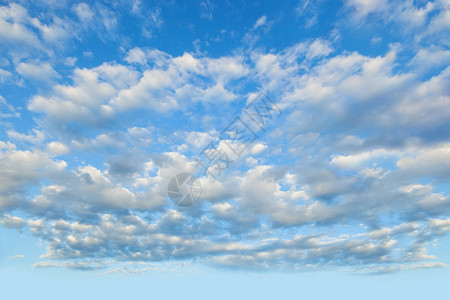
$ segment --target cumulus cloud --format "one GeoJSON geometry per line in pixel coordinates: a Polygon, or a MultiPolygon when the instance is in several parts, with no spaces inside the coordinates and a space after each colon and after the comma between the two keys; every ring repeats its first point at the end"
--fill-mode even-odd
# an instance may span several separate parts
{"type": "Polygon", "coordinates": [[[67,165],[65,161],[52,160],[47,153],[39,151],[24,151],[16,149],[15,144],[0,142],[0,166],[1,164],[0,177],[2,184],[0,190],[1,194],[0,199],[0,209],[5,209],[17,207],[21,207],[26,204],[26,199],[25,195],[27,190],[32,186],[36,186],[42,178],[48,177],[53,178],[61,173],[65,169],[67,165]]]}
{"type": "Polygon", "coordinates": [[[28,28],[25,24],[30,18],[28,14],[27,9],[22,6],[12,2],[9,6],[4,6],[0,7],[0,36],[2,41],[6,42],[24,44],[35,48],[42,49],[42,46],[40,41],[33,31],[28,28]]]}
{"type": "Polygon", "coordinates": [[[31,63],[27,63],[21,62],[23,63],[18,64],[16,68],[17,72],[22,76],[31,78],[37,80],[48,81],[52,81],[53,78],[58,77],[58,75],[51,65],[48,63],[35,64],[31,63]]]}
{"type": "Polygon", "coordinates": [[[9,215],[5,215],[0,219],[0,223],[6,228],[13,228],[20,229],[24,227],[26,222],[22,218],[18,217],[13,217],[9,215]]]}

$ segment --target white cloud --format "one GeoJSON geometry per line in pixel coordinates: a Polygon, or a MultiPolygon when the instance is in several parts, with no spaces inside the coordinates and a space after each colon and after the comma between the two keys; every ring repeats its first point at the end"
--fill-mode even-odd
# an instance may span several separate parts
{"type": "Polygon", "coordinates": [[[253,27],[255,29],[264,25],[267,23],[267,18],[264,14],[264,16],[260,17],[256,22],[253,27]]]}
{"type": "Polygon", "coordinates": [[[316,39],[309,47],[308,52],[307,50],[306,57],[307,59],[311,59],[319,57],[327,56],[334,50],[330,47],[330,43],[328,41],[320,39],[316,39]]]}
{"type": "Polygon", "coordinates": [[[71,25],[57,17],[53,17],[53,23],[48,25],[42,23],[39,19],[35,18],[32,19],[31,22],[34,26],[40,30],[43,40],[54,43],[60,42],[65,39],[69,38],[72,30],[71,25]]]}
{"type": "Polygon", "coordinates": [[[19,254],[17,254],[13,256],[9,256],[8,259],[11,260],[19,258],[23,258],[26,256],[19,254]]]}
{"type": "Polygon", "coordinates": [[[6,107],[6,108],[8,112],[7,114],[4,114],[0,112],[0,117],[20,117],[20,113],[16,111],[15,107],[7,102],[5,98],[4,97],[0,95],[0,107],[6,107]]]}
{"type": "MultiPolygon", "coordinates": [[[[101,70],[77,69],[74,72],[74,86],[62,85],[57,85],[53,87],[53,95],[48,97],[40,96],[34,96],[28,104],[28,109],[32,111],[45,113],[48,118],[60,122],[71,122],[75,121],[87,124],[94,124],[104,119],[110,118],[113,114],[113,109],[106,104],[116,92],[115,87],[110,83],[105,82],[100,79],[101,74],[101,70]]],[[[107,76],[114,76],[114,73],[107,76]]]]}
{"type": "Polygon", "coordinates": [[[190,53],[189,53],[184,52],[182,56],[176,57],[175,56],[172,60],[174,64],[175,65],[185,72],[191,72],[189,71],[196,73],[200,72],[200,61],[192,56],[190,53]]]}
{"type": "Polygon", "coordinates": [[[359,18],[363,18],[367,16],[368,14],[376,12],[380,12],[386,10],[388,6],[388,4],[387,0],[377,1],[379,0],[346,0],[346,4],[353,9],[354,9],[355,16],[359,18]]]}
{"type": "Polygon", "coordinates": [[[415,157],[410,157],[407,156],[402,158],[397,161],[397,166],[403,170],[408,172],[412,172],[412,171],[424,174],[447,174],[449,177],[450,163],[450,144],[441,144],[433,147],[429,147],[419,150],[415,157]]]}
{"type": "Polygon", "coordinates": [[[406,193],[415,193],[426,194],[432,191],[432,187],[430,184],[426,185],[416,184],[412,184],[414,185],[403,186],[399,188],[400,191],[406,193]]]}
{"type": "Polygon", "coordinates": [[[0,83],[4,83],[10,80],[12,77],[13,76],[11,72],[4,70],[0,68],[0,83]]]}
{"type": "Polygon", "coordinates": [[[2,183],[0,187],[1,196],[0,197],[0,208],[19,206],[20,207],[25,199],[23,195],[24,190],[31,186],[37,185],[41,179],[46,177],[53,178],[65,170],[67,164],[63,161],[56,161],[51,159],[46,153],[38,151],[35,152],[16,150],[14,145],[10,144],[5,144],[1,147],[0,158],[0,179],[2,183]]]}
{"type": "Polygon", "coordinates": [[[225,202],[226,203],[218,203],[214,204],[211,208],[212,212],[216,214],[219,218],[234,218],[237,214],[236,208],[235,208],[231,205],[230,204],[225,202]]]}
{"type": "Polygon", "coordinates": [[[380,179],[386,175],[390,171],[386,171],[381,168],[368,168],[368,167],[363,169],[358,173],[367,178],[376,178],[380,179]]]}
{"type": "Polygon", "coordinates": [[[409,126],[423,128],[435,128],[443,125],[450,119],[450,98],[449,94],[450,90],[447,85],[450,74],[450,66],[439,74],[431,78],[427,81],[416,84],[406,96],[392,106],[391,114],[388,122],[395,125],[400,124],[409,126]]]}
{"type": "Polygon", "coordinates": [[[361,168],[366,164],[382,156],[386,157],[387,156],[392,156],[396,154],[391,152],[384,149],[376,149],[374,150],[360,153],[351,155],[332,155],[331,163],[336,165],[341,168],[344,168],[352,170],[357,170],[361,168]]]}
{"type": "Polygon", "coordinates": [[[200,101],[208,102],[212,103],[223,102],[230,102],[236,99],[238,95],[236,95],[230,91],[226,90],[222,84],[221,83],[217,83],[217,84],[211,87],[209,87],[202,91],[197,97],[200,101]]]}
{"type": "Polygon", "coordinates": [[[120,91],[118,95],[111,100],[110,104],[114,107],[121,111],[135,108],[146,107],[161,111],[166,111],[178,107],[177,101],[172,94],[171,96],[169,91],[174,89],[176,83],[180,80],[178,75],[171,71],[149,70],[150,71],[145,71],[142,77],[138,83],[128,89],[120,91]]]}
{"type": "Polygon", "coordinates": [[[36,129],[33,129],[33,134],[29,134],[29,135],[19,133],[13,130],[11,130],[7,131],[8,137],[15,140],[20,141],[28,142],[34,144],[38,144],[43,142],[45,138],[45,133],[36,129]]]}
{"type": "Polygon", "coordinates": [[[41,63],[37,62],[36,64],[32,63],[26,63],[22,62],[16,66],[16,70],[20,75],[40,81],[51,81],[55,78],[60,76],[58,74],[49,63],[45,62],[46,63],[41,63]]]}
{"type": "Polygon", "coordinates": [[[246,66],[243,61],[243,57],[236,56],[234,57],[223,57],[216,59],[207,59],[203,62],[207,71],[206,75],[212,76],[213,78],[217,78],[218,81],[222,83],[226,83],[230,80],[240,78],[248,74],[250,69],[246,66]]]}
{"type": "MultiPolygon", "coordinates": [[[[448,144],[444,143],[449,117],[447,51],[444,42],[435,41],[422,48],[420,44],[446,29],[445,14],[438,10],[438,2],[417,7],[409,0],[394,10],[388,1],[347,0],[353,17],[364,27],[363,21],[400,22],[409,26],[400,36],[414,33],[415,39],[404,45],[386,45],[374,38],[373,48],[389,46],[389,52],[375,56],[341,50],[336,30],[328,38],[308,39],[278,51],[269,47],[253,48],[253,43],[220,56],[185,51],[177,56],[156,49],[138,48],[126,37],[120,50],[129,49],[124,58],[125,64],[102,62],[101,53],[87,49],[79,60],[60,55],[67,45],[53,46],[48,58],[16,52],[0,62],[6,69],[14,64],[19,75],[31,78],[58,77],[67,73],[66,67],[75,67],[71,75],[49,89],[41,89],[30,97],[27,108],[37,124],[32,130],[4,122],[8,138],[18,143],[0,142],[0,209],[10,214],[18,211],[23,218],[3,215],[0,220],[3,226],[32,232],[48,245],[44,258],[61,260],[36,263],[36,267],[65,267],[79,269],[105,268],[109,264],[187,258],[232,268],[304,270],[310,268],[347,266],[352,269],[375,272],[442,266],[427,251],[427,242],[448,232],[449,197],[439,190],[449,177],[448,144]],[[188,155],[214,139],[229,113],[245,104],[234,100],[253,96],[248,90],[257,84],[280,100],[286,116],[248,149],[252,156],[230,168],[220,181],[211,181],[205,176],[198,176],[202,186],[202,201],[194,209],[176,210],[167,198],[167,182],[179,172],[195,172],[195,162],[188,155]],[[70,153],[70,168],[56,157],[70,153]],[[193,124],[193,128],[172,132],[165,129],[193,124]],[[75,63],[99,64],[95,67],[77,68],[75,63]]],[[[73,35],[83,43],[83,29],[102,37],[100,42],[117,38],[116,30],[122,21],[121,7],[114,11],[104,6],[81,3],[73,6],[71,20],[64,17],[31,18],[23,7],[11,4],[0,9],[0,34],[5,42],[29,45],[53,43],[73,35]],[[4,30],[16,30],[14,36],[4,30]]],[[[266,16],[261,16],[247,37],[257,39],[254,33],[271,25],[266,16]]],[[[160,26],[162,10],[156,8],[149,13],[152,24],[142,31],[160,26]]],[[[16,75],[0,68],[0,76],[8,85],[16,75]]],[[[204,17],[212,18],[213,6],[205,1],[204,17]]],[[[143,13],[143,7],[136,1],[133,6],[134,18],[143,13]]],[[[308,22],[318,22],[318,13],[302,14],[308,22]]],[[[16,110],[0,96],[2,105],[12,111],[16,110]]],[[[308,0],[301,6],[316,9],[308,0]]]]}
{"type": "Polygon", "coordinates": [[[200,10],[201,8],[200,17],[202,18],[209,19],[207,20],[211,21],[213,20],[214,4],[209,0],[205,0],[200,2],[200,10]]]}
{"type": "Polygon", "coordinates": [[[47,144],[46,150],[49,154],[56,155],[63,155],[69,153],[70,151],[69,147],[62,143],[57,141],[54,141],[47,144]]]}
{"type": "Polygon", "coordinates": [[[147,62],[146,54],[145,53],[141,48],[136,47],[130,50],[129,51],[127,57],[124,59],[129,63],[137,63],[143,65],[145,65],[147,62]]]}
{"type": "Polygon", "coordinates": [[[213,141],[217,138],[218,134],[218,132],[213,129],[212,129],[208,132],[195,132],[197,131],[189,132],[184,132],[184,138],[187,143],[192,147],[194,147],[197,149],[205,147],[208,143],[213,141]]]}
{"type": "Polygon", "coordinates": [[[249,152],[253,155],[257,155],[263,151],[267,148],[267,146],[261,143],[258,143],[256,144],[251,148],[249,152]]]}
{"type": "Polygon", "coordinates": [[[129,56],[127,58],[130,62],[139,59],[134,56],[140,54],[139,61],[144,62],[144,53],[147,61],[156,63],[157,68],[148,69],[144,71],[138,83],[127,89],[121,90],[116,97],[111,100],[110,105],[121,111],[143,107],[154,109],[161,112],[174,109],[181,108],[179,102],[184,101],[188,106],[191,100],[210,102],[223,101],[227,102],[236,99],[237,96],[224,86],[231,80],[245,76],[250,70],[245,66],[241,57],[224,57],[216,59],[209,58],[199,59],[194,57],[189,53],[185,53],[181,56],[177,57],[171,57],[166,53],[159,51],[151,51],[146,53],[140,52],[143,50],[135,50],[136,52],[133,57],[129,56]],[[213,84],[198,83],[194,86],[191,81],[197,81],[199,74],[213,80],[213,84]]]}
{"type": "Polygon", "coordinates": [[[14,43],[19,43],[31,46],[39,49],[43,49],[41,43],[36,35],[29,29],[24,25],[30,18],[26,9],[23,7],[15,3],[11,3],[9,7],[5,6],[0,6],[0,38],[3,42],[14,43]]]}
{"type": "Polygon", "coordinates": [[[90,7],[87,3],[80,3],[76,5],[75,4],[74,8],[77,15],[80,19],[83,22],[87,22],[91,21],[94,17],[94,13],[90,7]]]}
{"type": "Polygon", "coordinates": [[[6,228],[11,228],[22,229],[25,225],[26,224],[25,220],[19,217],[7,215],[2,215],[4,216],[0,217],[0,224],[1,224],[6,228]]]}

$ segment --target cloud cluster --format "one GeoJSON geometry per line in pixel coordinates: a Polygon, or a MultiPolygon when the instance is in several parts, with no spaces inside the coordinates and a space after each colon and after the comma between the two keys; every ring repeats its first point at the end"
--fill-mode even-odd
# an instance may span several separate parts
{"type": "MultiPolygon", "coordinates": [[[[158,49],[131,45],[125,38],[120,57],[95,64],[77,64],[87,55],[59,57],[65,50],[53,45],[66,40],[81,40],[86,31],[94,30],[98,36],[117,31],[119,15],[101,5],[75,4],[71,10],[71,16],[46,19],[31,16],[26,8],[14,3],[0,8],[0,40],[11,44],[11,51],[3,50],[10,61],[0,63],[0,84],[11,84],[11,78],[21,78],[17,85],[28,87],[32,91],[26,101],[13,102],[0,95],[1,118],[6,120],[0,150],[0,225],[36,236],[48,246],[35,266],[93,270],[143,263],[175,261],[196,261],[221,268],[302,271],[318,269],[339,269],[357,272],[383,273],[409,269],[447,266],[434,255],[432,242],[450,231],[450,200],[448,189],[450,174],[450,73],[446,15],[450,10],[446,1],[433,1],[417,7],[412,0],[402,3],[351,0],[341,9],[348,18],[335,26],[344,33],[348,26],[363,26],[381,21],[404,26],[401,43],[392,43],[376,55],[341,49],[340,33],[332,32],[329,36],[303,40],[278,50],[258,46],[257,36],[261,29],[269,30],[274,23],[267,15],[261,16],[243,39],[244,46],[229,54],[215,56],[200,52],[186,52],[176,55],[158,49]],[[283,111],[283,118],[273,119],[241,159],[234,162],[219,181],[213,181],[205,174],[197,174],[203,190],[200,204],[180,210],[168,201],[166,188],[170,178],[181,172],[197,172],[194,155],[217,137],[254,95],[257,86],[267,90],[283,111]],[[26,130],[12,119],[24,115],[29,121],[26,130]]],[[[201,4],[203,18],[212,19],[214,8],[207,0],[201,4]]],[[[153,26],[162,26],[157,8],[153,14],[153,26]]],[[[140,11],[137,3],[131,11],[138,16],[140,11]]]]}

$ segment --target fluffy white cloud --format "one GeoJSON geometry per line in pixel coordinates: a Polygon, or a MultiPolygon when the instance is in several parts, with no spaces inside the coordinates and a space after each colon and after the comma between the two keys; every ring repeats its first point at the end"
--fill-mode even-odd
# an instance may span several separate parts
{"type": "Polygon", "coordinates": [[[0,37],[3,42],[16,43],[28,45],[36,48],[41,49],[42,47],[41,43],[39,39],[25,24],[30,18],[26,9],[23,7],[15,3],[11,3],[9,7],[5,6],[0,6],[0,37]]]}
{"type": "MultiPolygon", "coordinates": [[[[314,269],[323,265],[332,266],[345,266],[345,263],[356,262],[367,265],[360,271],[371,272],[390,272],[404,268],[433,267],[444,265],[438,262],[424,262],[417,265],[413,259],[414,255],[423,255],[418,245],[449,230],[449,219],[435,219],[427,223],[405,223],[395,227],[389,227],[357,234],[343,234],[335,238],[325,235],[314,234],[306,235],[297,235],[290,239],[276,238],[265,239],[257,243],[247,244],[239,242],[212,242],[198,238],[190,238],[168,233],[159,233],[167,226],[179,228],[188,219],[177,211],[168,211],[157,223],[150,223],[133,214],[118,218],[104,213],[96,225],[86,225],[76,222],[54,221],[46,224],[43,220],[30,221],[29,225],[35,235],[48,239],[50,246],[43,259],[63,259],[72,258],[78,260],[71,263],[88,268],[97,268],[103,260],[91,258],[94,253],[99,251],[110,256],[109,264],[125,259],[137,259],[143,261],[157,261],[164,257],[181,258],[194,253],[201,259],[206,258],[208,263],[229,268],[271,269],[300,270],[314,269]],[[401,239],[410,241],[412,247],[398,244],[401,239]],[[123,245],[127,245],[128,249],[126,253],[121,250],[123,245]],[[425,230],[426,234],[422,235],[420,230],[425,230]],[[52,236],[59,237],[54,240],[52,236]]],[[[218,204],[213,207],[225,219],[234,212],[229,205],[218,204]]],[[[53,261],[41,261],[36,267],[54,266],[53,261]]],[[[433,259],[432,255],[427,258],[433,259]]]]}
{"type": "Polygon", "coordinates": [[[25,194],[26,190],[33,186],[37,186],[41,179],[45,177],[54,178],[60,174],[67,166],[66,162],[62,161],[56,161],[50,158],[47,153],[38,151],[33,152],[17,150],[14,144],[0,142],[0,179],[2,182],[0,189],[0,209],[11,207],[21,207],[24,203],[26,199],[25,194]]]}
{"type": "Polygon", "coordinates": [[[376,149],[374,150],[365,152],[352,155],[333,155],[332,160],[331,158],[331,163],[336,165],[342,168],[353,170],[358,170],[362,168],[365,164],[373,162],[373,160],[378,158],[381,156],[394,156],[397,154],[391,152],[384,149],[376,149]]]}
{"type": "Polygon", "coordinates": [[[43,142],[45,138],[45,133],[36,129],[33,129],[33,134],[22,134],[13,130],[11,130],[7,131],[8,137],[14,140],[28,142],[34,144],[38,144],[43,142]]]}
{"type": "Polygon", "coordinates": [[[129,63],[136,63],[144,65],[148,62],[147,61],[146,55],[142,49],[136,47],[130,50],[126,58],[124,59],[129,63]]]}
{"type": "MultiPolygon", "coordinates": [[[[110,72],[115,67],[111,66],[109,72],[106,72],[104,65],[92,70],[86,69],[76,69],[74,72],[74,86],[64,85],[57,85],[53,87],[53,94],[49,96],[34,96],[28,104],[28,110],[45,113],[48,118],[57,122],[72,122],[74,121],[87,124],[95,124],[102,120],[110,118],[114,113],[113,109],[107,103],[117,91],[113,84],[121,85],[123,78],[117,79],[116,72],[110,72]],[[110,82],[104,82],[102,76],[107,77],[110,82]]],[[[128,75],[127,70],[117,66],[117,72],[125,73],[125,80],[130,79],[128,75]]]]}
{"type": "Polygon", "coordinates": [[[58,155],[63,155],[69,153],[70,151],[69,147],[62,143],[57,141],[53,141],[48,144],[46,148],[47,148],[46,150],[49,154],[58,155]]]}
{"type": "Polygon", "coordinates": [[[22,76],[31,78],[35,80],[46,81],[52,81],[55,77],[59,77],[57,73],[49,63],[39,63],[35,64],[31,63],[27,63],[21,62],[23,63],[18,64],[16,68],[16,71],[22,76]]]}
{"type": "Polygon", "coordinates": [[[0,218],[0,223],[6,228],[14,228],[19,229],[23,228],[26,224],[25,220],[19,217],[7,215],[5,215],[0,218]]]}
{"type": "Polygon", "coordinates": [[[420,174],[434,174],[443,176],[448,179],[450,167],[450,144],[442,144],[432,147],[428,147],[420,150],[416,152],[416,155],[412,156],[406,156],[398,160],[397,165],[398,167],[406,172],[414,172],[420,174]]]}

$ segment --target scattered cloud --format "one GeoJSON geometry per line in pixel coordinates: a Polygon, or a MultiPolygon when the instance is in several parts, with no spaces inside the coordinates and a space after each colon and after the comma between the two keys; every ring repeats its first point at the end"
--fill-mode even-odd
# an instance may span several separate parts
{"type": "Polygon", "coordinates": [[[255,29],[259,27],[264,26],[267,22],[267,18],[264,14],[264,16],[260,17],[256,22],[253,27],[255,29]]]}
{"type": "Polygon", "coordinates": [[[449,7],[445,1],[405,2],[349,0],[339,10],[340,15],[324,24],[321,4],[301,0],[295,11],[295,26],[306,34],[282,42],[272,31],[276,23],[260,12],[244,25],[237,16],[235,22],[244,29],[239,32],[232,26],[217,29],[211,21],[219,19],[222,5],[202,0],[195,13],[216,32],[195,36],[205,49],[191,49],[191,36],[173,38],[169,32],[190,23],[166,21],[166,6],[147,8],[145,2],[76,3],[65,13],[38,14],[40,8],[12,3],[0,7],[0,73],[0,120],[3,129],[0,139],[0,225],[40,239],[47,248],[33,268],[55,267],[126,274],[157,269],[156,263],[196,261],[201,264],[227,269],[308,271],[322,269],[336,269],[365,274],[377,274],[424,268],[446,267],[429,244],[447,234],[450,229],[448,184],[450,177],[450,106],[448,22],[449,7]],[[266,113],[267,125],[241,157],[237,157],[216,182],[200,169],[194,157],[212,141],[223,145],[228,142],[217,137],[238,116],[262,87],[283,111],[281,119],[266,113]],[[192,208],[178,209],[167,197],[168,180],[180,172],[196,173],[202,188],[201,201],[192,208]],[[207,40],[221,31],[234,39],[231,48],[216,49],[207,40]],[[313,34],[322,22],[328,33],[313,34]],[[166,28],[168,34],[155,34],[166,28]]]}

